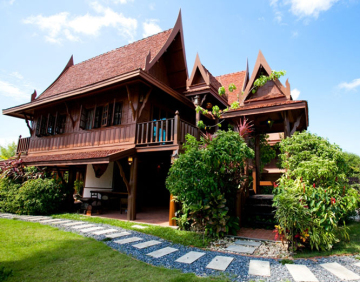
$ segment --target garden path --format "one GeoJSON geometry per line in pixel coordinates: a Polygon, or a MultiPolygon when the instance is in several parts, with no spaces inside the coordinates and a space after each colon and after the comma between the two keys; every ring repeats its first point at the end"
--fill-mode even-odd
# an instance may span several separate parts
{"type": "Polygon", "coordinates": [[[52,220],[51,217],[35,216],[22,216],[10,214],[0,213],[0,218],[17,219],[54,226],[60,229],[73,232],[102,241],[109,246],[121,252],[132,256],[147,263],[157,266],[163,266],[169,268],[176,268],[180,269],[184,272],[193,272],[200,276],[217,275],[221,273],[227,273],[232,280],[239,281],[259,280],[266,281],[360,281],[360,265],[354,256],[336,256],[312,259],[296,259],[293,264],[280,264],[278,260],[274,259],[248,256],[231,253],[226,253],[204,250],[172,243],[158,237],[103,224],[87,224],[86,222],[70,220],[52,220]]]}

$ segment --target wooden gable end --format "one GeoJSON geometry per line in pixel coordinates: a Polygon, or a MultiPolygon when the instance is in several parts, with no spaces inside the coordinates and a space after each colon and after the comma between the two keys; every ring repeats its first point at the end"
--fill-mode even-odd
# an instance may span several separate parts
{"type": "Polygon", "coordinates": [[[265,102],[270,99],[283,100],[291,100],[290,89],[290,85],[287,79],[286,83],[286,87],[278,80],[268,82],[263,86],[257,89],[255,93],[253,93],[254,81],[262,75],[270,75],[272,71],[264,56],[260,50],[254,67],[253,73],[247,83],[243,96],[242,94],[241,105],[253,102],[265,102]]]}
{"type": "Polygon", "coordinates": [[[197,54],[190,78],[186,81],[187,90],[188,90],[193,87],[210,85],[210,78],[209,74],[201,63],[199,55],[197,54]]]}
{"type": "Polygon", "coordinates": [[[166,84],[178,92],[181,93],[186,90],[186,82],[188,77],[188,73],[185,52],[181,15],[180,11],[178,18],[174,27],[167,41],[162,48],[154,58],[151,58],[151,52],[146,59],[146,63],[145,70],[146,71],[162,82],[166,84]]]}

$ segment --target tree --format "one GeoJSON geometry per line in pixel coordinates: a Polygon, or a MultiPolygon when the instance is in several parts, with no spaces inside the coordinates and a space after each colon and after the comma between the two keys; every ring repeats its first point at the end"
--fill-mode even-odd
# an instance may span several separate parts
{"type": "Polygon", "coordinates": [[[11,143],[4,147],[2,146],[0,146],[0,160],[6,160],[16,155],[17,144],[14,142],[11,143]]]}

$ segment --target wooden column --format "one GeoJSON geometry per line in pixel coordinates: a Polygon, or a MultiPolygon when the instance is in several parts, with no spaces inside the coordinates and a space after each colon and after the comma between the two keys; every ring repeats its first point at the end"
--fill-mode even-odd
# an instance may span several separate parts
{"type": "Polygon", "coordinates": [[[173,220],[173,219],[175,216],[176,208],[176,204],[173,200],[173,196],[171,194],[170,196],[169,213],[169,225],[172,226],[176,226],[176,220],[173,220]]]}
{"type": "Polygon", "coordinates": [[[138,160],[137,156],[133,157],[133,162],[131,166],[130,175],[130,183],[129,181],[130,190],[128,196],[128,203],[127,220],[136,220],[136,203],[137,183],[138,161],[138,160]]]}
{"type": "Polygon", "coordinates": [[[261,170],[260,165],[260,136],[258,133],[255,137],[255,162],[256,172],[255,179],[252,181],[255,181],[256,188],[254,191],[255,193],[260,183],[261,170]]]}
{"type": "Polygon", "coordinates": [[[217,125],[219,122],[219,118],[216,117],[215,120],[215,124],[216,124],[215,128],[215,132],[217,132],[219,130],[219,126],[217,125]]]}
{"type": "Polygon", "coordinates": [[[177,111],[175,112],[174,125],[174,145],[180,145],[181,134],[180,129],[180,121],[179,112],[177,111]]]}
{"type": "Polygon", "coordinates": [[[72,211],[74,202],[73,196],[74,192],[74,184],[76,176],[76,172],[71,166],[68,171],[68,177],[67,188],[69,192],[69,193],[66,200],[66,207],[68,211],[72,211]]]}

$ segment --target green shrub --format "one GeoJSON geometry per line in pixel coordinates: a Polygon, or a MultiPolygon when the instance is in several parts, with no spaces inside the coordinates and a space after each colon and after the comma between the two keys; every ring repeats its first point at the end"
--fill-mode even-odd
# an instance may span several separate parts
{"type": "Polygon", "coordinates": [[[180,155],[171,168],[166,183],[168,189],[175,198],[182,203],[182,210],[178,214],[177,220],[181,228],[188,228],[190,226],[196,230],[203,231],[210,236],[221,236],[228,233],[234,233],[238,228],[238,220],[234,215],[236,194],[243,180],[243,170],[246,158],[253,158],[253,150],[248,147],[243,139],[238,133],[231,131],[223,131],[219,130],[216,134],[198,141],[192,136],[186,135],[185,153],[180,155]]]}
{"type": "Polygon", "coordinates": [[[3,212],[9,212],[19,214],[49,214],[58,211],[62,204],[66,196],[63,185],[54,179],[32,179],[28,180],[21,185],[15,183],[11,180],[7,178],[0,179],[0,210],[3,212]]]}
{"type": "Polygon", "coordinates": [[[342,237],[346,239],[349,238],[345,226],[345,219],[354,212],[358,206],[359,198],[358,192],[349,186],[347,180],[348,167],[343,153],[337,145],[330,144],[328,140],[307,132],[293,134],[292,138],[287,138],[279,142],[282,164],[286,171],[280,179],[274,190],[274,205],[277,209],[275,216],[279,223],[277,230],[282,239],[289,241],[295,248],[304,244],[308,244],[313,248],[324,250],[329,250],[342,237]]]}

